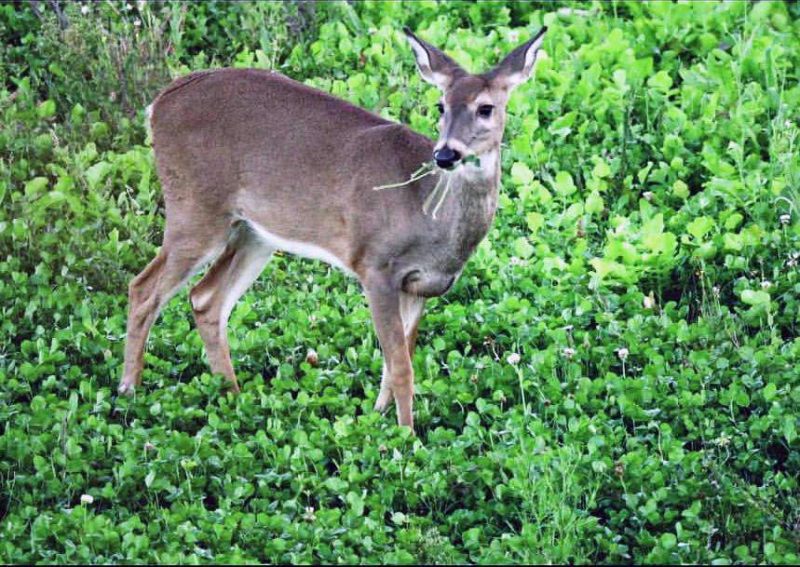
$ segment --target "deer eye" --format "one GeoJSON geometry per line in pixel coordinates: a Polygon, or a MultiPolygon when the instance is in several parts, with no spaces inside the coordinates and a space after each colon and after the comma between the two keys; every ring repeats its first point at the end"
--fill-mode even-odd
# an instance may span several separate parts
{"type": "Polygon", "coordinates": [[[487,118],[491,116],[494,107],[491,105],[485,104],[487,105],[480,105],[478,108],[477,113],[480,117],[487,118]]]}
{"type": "Polygon", "coordinates": [[[443,103],[439,102],[436,105],[436,107],[439,113],[442,114],[444,113],[444,107],[443,103]]]}

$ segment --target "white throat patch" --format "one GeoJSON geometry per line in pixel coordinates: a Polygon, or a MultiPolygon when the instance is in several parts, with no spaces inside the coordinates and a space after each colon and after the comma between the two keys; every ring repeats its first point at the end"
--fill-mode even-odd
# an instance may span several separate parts
{"type": "Polygon", "coordinates": [[[495,177],[499,163],[499,150],[494,150],[477,156],[480,163],[469,162],[459,165],[453,173],[453,175],[459,177],[464,180],[472,182],[482,180],[490,180],[495,177]]]}

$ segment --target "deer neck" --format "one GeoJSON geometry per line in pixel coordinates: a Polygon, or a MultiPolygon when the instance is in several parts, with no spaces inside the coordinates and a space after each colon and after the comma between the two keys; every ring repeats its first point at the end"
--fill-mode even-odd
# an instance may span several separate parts
{"type": "Polygon", "coordinates": [[[499,182],[499,148],[479,156],[479,164],[464,163],[452,172],[451,185],[438,219],[430,221],[441,243],[440,257],[437,264],[442,271],[450,273],[458,272],[479,243],[487,233],[493,220],[497,205],[499,182]]]}

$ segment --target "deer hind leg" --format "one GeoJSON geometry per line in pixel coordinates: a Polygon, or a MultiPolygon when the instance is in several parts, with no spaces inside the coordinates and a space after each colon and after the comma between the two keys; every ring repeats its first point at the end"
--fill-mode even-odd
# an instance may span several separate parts
{"type": "Polygon", "coordinates": [[[132,280],[129,286],[129,308],[126,337],[123,375],[117,391],[121,394],[131,394],[136,386],[140,385],[145,346],[150,329],[163,306],[185,283],[194,274],[220,249],[220,245],[214,246],[205,242],[189,239],[178,240],[165,237],[161,250],[145,269],[132,280]]]}
{"type": "Polygon", "coordinates": [[[242,226],[233,235],[224,251],[203,278],[190,292],[190,299],[197,327],[205,345],[208,361],[213,372],[223,374],[229,381],[233,391],[238,392],[239,388],[230,357],[227,334],[227,322],[234,305],[257,278],[270,258],[274,250],[242,226]]]}
{"type": "Polygon", "coordinates": [[[385,410],[393,398],[396,404],[399,424],[413,427],[412,405],[413,401],[413,369],[411,363],[418,326],[424,306],[424,298],[402,292],[374,289],[367,289],[368,296],[375,326],[384,353],[384,364],[380,390],[374,408],[379,411],[385,410]]]}

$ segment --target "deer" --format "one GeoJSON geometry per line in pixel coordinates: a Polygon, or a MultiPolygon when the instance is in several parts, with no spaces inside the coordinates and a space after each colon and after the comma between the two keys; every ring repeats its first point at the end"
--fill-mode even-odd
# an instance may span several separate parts
{"type": "Polygon", "coordinates": [[[211,265],[189,294],[192,311],[212,372],[222,374],[233,393],[240,392],[228,346],[227,325],[234,305],[257,278],[275,251],[321,260],[357,278],[364,293],[383,358],[383,372],[374,408],[382,413],[394,402],[398,424],[413,429],[414,374],[412,360],[425,301],[449,291],[493,222],[497,206],[500,176],[500,149],[506,122],[506,105],[512,90],[531,76],[547,28],[513,50],[489,72],[470,74],[442,51],[403,28],[422,78],[441,91],[438,141],[271,70],[228,68],[198,71],[177,79],[159,93],[148,111],[156,169],[162,185],[166,222],[162,245],[154,259],[130,282],[124,365],[118,393],[131,394],[141,383],[147,334],[165,303],[204,267],[211,265]],[[436,175],[447,175],[450,188],[435,219],[422,206],[436,188],[436,175]],[[428,162],[436,174],[414,179],[411,174],[428,162]],[[403,187],[377,191],[377,187],[406,179],[413,180],[403,187]]]}

